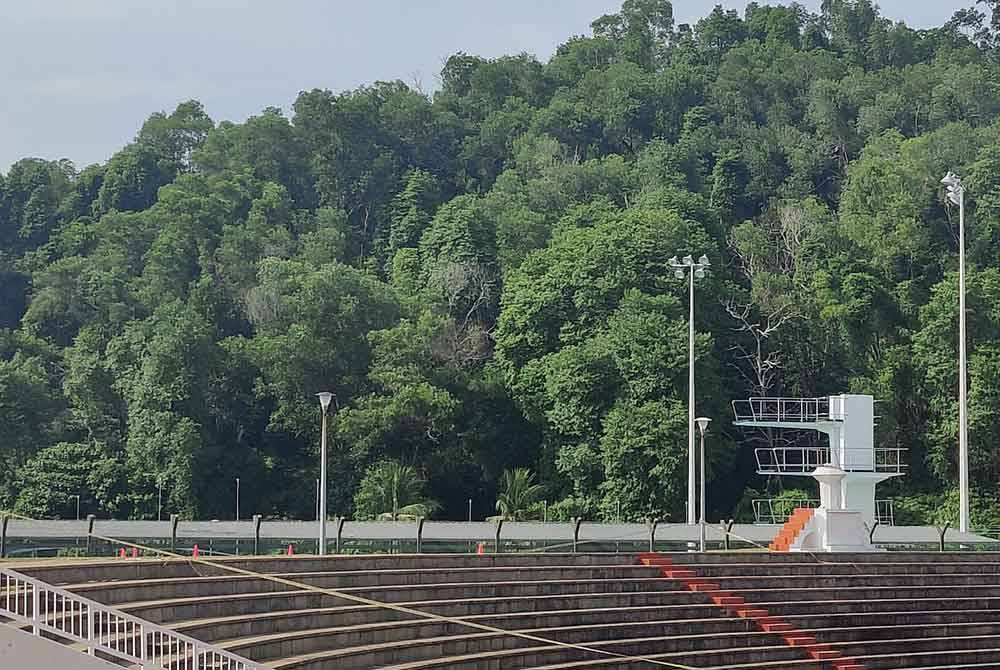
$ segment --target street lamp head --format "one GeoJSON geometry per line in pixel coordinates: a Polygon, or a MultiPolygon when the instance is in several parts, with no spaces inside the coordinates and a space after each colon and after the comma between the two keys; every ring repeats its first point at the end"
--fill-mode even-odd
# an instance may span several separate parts
{"type": "Polygon", "coordinates": [[[708,426],[712,420],[712,419],[705,417],[700,417],[695,419],[695,421],[702,435],[704,435],[707,430],[708,426]]]}
{"type": "Polygon", "coordinates": [[[668,262],[673,266],[679,265],[679,261],[677,256],[675,255],[670,258],[668,262]]]}
{"type": "Polygon", "coordinates": [[[707,274],[704,268],[699,268],[695,270],[694,274],[697,279],[703,279],[706,275],[707,274]]]}
{"type": "Polygon", "coordinates": [[[961,179],[953,172],[949,171],[943,179],[942,177],[941,183],[950,187],[955,186],[961,186],[961,179]]]}
{"type": "Polygon", "coordinates": [[[694,264],[694,261],[692,256],[690,255],[686,255],[682,260],[683,264],[687,265],[689,266],[694,264]]]}
{"type": "Polygon", "coordinates": [[[709,267],[711,265],[709,259],[705,254],[701,255],[698,261],[699,264],[705,267],[709,267]]]}
{"type": "Polygon", "coordinates": [[[327,392],[322,392],[316,394],[320,401],[321,406],[324,413],[328,410],[332,400],[335,397],[333,393],[327,392]]]}
{"type": "Polygon", "coordinates": [[[679,269],[676,269],[674,273],[675,277],[678,279],[683,279],[685,275],[683,270],[679,269]]]}

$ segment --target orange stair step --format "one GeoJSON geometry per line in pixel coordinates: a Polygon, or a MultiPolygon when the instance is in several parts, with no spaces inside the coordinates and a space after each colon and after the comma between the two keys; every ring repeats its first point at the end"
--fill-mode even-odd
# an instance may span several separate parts
{"type": "Polygon", "coordinates": [[[786,642],[791,646],[802,647],[810,646],[816,643],[816,639],[812,637],[799,635],[785,637],[786,642]]]}

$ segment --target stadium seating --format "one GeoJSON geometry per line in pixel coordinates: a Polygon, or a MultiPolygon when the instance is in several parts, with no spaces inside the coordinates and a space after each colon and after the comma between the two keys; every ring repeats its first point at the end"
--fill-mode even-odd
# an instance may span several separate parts
{"type": "Polygon", "coordinates": [[[144,559],[41,565],[20,571],[281,670],[313,670],[390,668],[394,670],[543,668],[553,670],[653,667],[782,670],[1000,669],[1000,553],[891,553],[863,554],[742,553],[602,554],[398,555],[221,559],[214,565],[144,559]],[[222,570],[222,564],[288,580],[293,584],[222,570]],[[344,596],[317,592],[309,587],[339,591],[344,596]]]}

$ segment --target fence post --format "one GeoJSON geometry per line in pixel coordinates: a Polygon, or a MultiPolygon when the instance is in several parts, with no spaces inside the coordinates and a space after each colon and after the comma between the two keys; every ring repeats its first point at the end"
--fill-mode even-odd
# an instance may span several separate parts
{"type": "Polygon", "coordinates": [[[39,588],[36,582],[35,584],[32,584],[32,631],[34,635],[39,636],[40,634],[39,626],[40,616],[40,605],[39,588]]]}
{"type": "Polygon", "coordinates": [[[177,532],[179,520],[179,516],[176,514],[170,514],[171,534],[171,542],[170,549],[172,553],[176,553],[177,539],[177,532]]]}
{"type": "Polygon", "coordinates": [[[7,548],[7,536],[9,517],[5,514],[0,521],[0,558],[6,558],[7,548]]]}
{"type": "Polygon", "coordinates": [[[346,519],[345,517],[337,517],[335,518],[337,526],[335,548],[335,553],[339,554],[341,551],[342,537],[343,529],[346,519]]]}
{"type": "Polygon", "coordinates": [[[874,544],[874,535],[877,528],[879,527],[880,523],[877,519],[869,530],[869,540],[870,544],[874,544]]]}
{"type": "Polygon", "coordinates": [[[503,519],[498,519],[496,524],[495,539],[495,553],[501,553],[501,534],[502,528],[504,521],[503,519]]]}
{"type": "Polygon", "coordinates": [[[417,531],[416,546],[416,550],[418,554],[422,553],[422,533],[425,519],[422,517],[417,518],[417,531]]]}
{"type": "Polygon", "coordinates": [[[86,628],[86,632],[87,648],[86,653],[91,656],[95,655],[94,640],[95,625],[93,607],[90,603],[86,603],[82,606],[86,609],[84,615],[85,619],[84,623],[86,628]]]}
{"type": "Polygon", "coordinates": [[[87,528],[86,551],[87,558],[88,557],[92,556],[93,548],[93,534],[96,515],[92,514],[88,514],[87,519],[88,528],[87,528]]]}
{"type": "Polygon", "coordinates": [[[253,555],[259,555],[260,551],[260,536],[262,517],[259,513],[258,514],[253,515],[254,539],[253,548],[253,555]]]}
{"type": "Polygon", "coordinates": [[[945,552],[945,539],[947,531],[950,527],[950,521],[942,527],[934,526],[938,532],[939,536],[939,548],[940,552],[945,552]]]}
{"type": "Polygon", "coordinates": [[[652,518],[648,518],[647,522],[649,534],[649,552],[655,552],[655,533],[658,525],[658,521],[652,518]]]}
{"type": "Polygon", "coordinates": [[[722,529],[724,533],[724,550],[729,551],[731,547],[730,546],[730,534],[735,523],[735,519],[730,519],[728,520],[723,520],[722,529]]]}
{"type": "Polygon", "coordinates": [[[571,520],[573,524],[573,538],[572,549],[573,553],[577,553],[578,549],[579,530],[582,522],[582,517],[572,517],[571,520]]]}

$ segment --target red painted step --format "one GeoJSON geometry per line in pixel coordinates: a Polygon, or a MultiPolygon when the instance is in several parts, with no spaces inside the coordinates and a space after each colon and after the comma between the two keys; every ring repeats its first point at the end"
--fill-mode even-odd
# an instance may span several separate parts
{"type": "Polygon", "coordinates": [[[783,639],[791,646],[800,647],[812,646],[817,642],[815,638],[808,636],[795,634],[797,635],[788,636],[783,639]]]}

